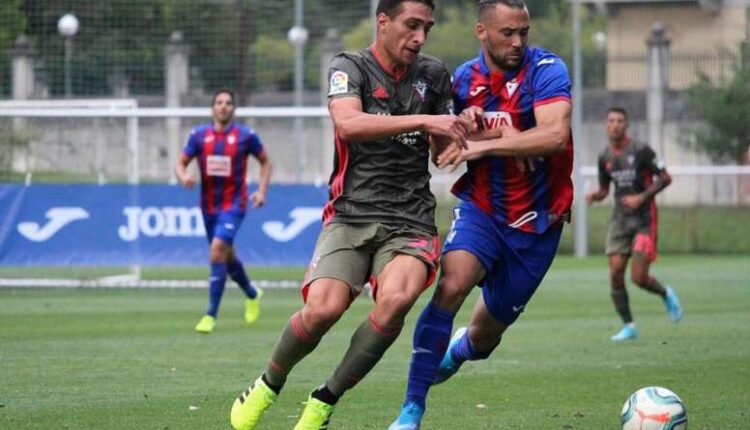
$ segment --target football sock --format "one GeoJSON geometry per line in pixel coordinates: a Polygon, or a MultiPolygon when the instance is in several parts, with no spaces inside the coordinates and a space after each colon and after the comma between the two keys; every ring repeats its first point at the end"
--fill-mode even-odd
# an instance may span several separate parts
{"type": "Polygon", "coordinates": [[[323,333],[318,334],[312,333],[304,327],[301,314],[302,313],[298,312],[292,316],[284,329],[278,342],[274,349],[267,367],[264,373],[265,377],[264,381],[268,382],[270,386],[278,387],[279,391],[285,383],[288,375],[296,364],[303,358],[315,349],[322,337],[323,333]]]}
{"type": "Polygon", "coordinates": [[[629,323],[633,321],[629,305],[629,301],[627,291],[623,288],[611,289],[611,295],[614,305],[615,309],[620,316],[622,320],[625,324],[629,323]]]}
{"type": "Polygon", "coordinates": [[[490,356],[493,350],[500,344],[500,340],[491,348],[487,351],[484,352],[476,351],[472,345],[469,336],[469,330],[467,330],[464,335],[460,338],[455,347],[450,350],[451,357],[456,364],[460,364],[466,361],[470,361],[486,359],[490,356]]]}
{"type": "Polygon", "coordinates": [[[257,296],[257,291],[253,288],[242,263],[239,259],[235,259],[227,264],[227,271],[229,276],[236,282],[246,295],[248,298],[253,299],[257,296]]]}
{"type": "Polygon", "coordinates": [[[638,286],[645,290],[658,295],[662,297],[666,297],[666,289],[662,286],[660,282],[654,278],[649,276],[644,284],[638,284],[638,286]]]}
{"type": "Polygon", "coordinates": [[[333,406],[339,401],[339,397],[332,393],[325,384],[324,384],[313,392],[311,396],[325,403],[333,406]]]}
{"type": "Polygon", "coordinates": [[[326,387],[335,395],[340,397],[347,390],[351,388],[359,382],[376,364],[398,336],[403,326],[389,327],[380,326],[375,320],[372,312],[366,321],[362,323],[352,336],[348,350],[331,377],[326,383],[326,387]]]}
{"type": "Polygon", "coordinates": [[[413,346],[408,378],[406,401],[411,401],[415,402],[424,409],[427,393],[434,380],[440,364],[449,342],[454,316],[449,312],[439,308],[430,302],[425,308],[418,319],[413,336],[413,346]]]}
{"type": "Polygon", "coordinates": [[[226,263],[211,263],[210,267],[209,288],[209,305],[206,314],[216,318],[225,286],[227,274],[227,267],[226,263]]]}

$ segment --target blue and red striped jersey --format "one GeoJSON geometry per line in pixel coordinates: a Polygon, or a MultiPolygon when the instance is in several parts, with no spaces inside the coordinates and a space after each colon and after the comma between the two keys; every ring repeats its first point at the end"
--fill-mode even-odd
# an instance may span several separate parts
{"type": "MultiPolygon", "coordinates": [[[[521,168],[516,157],[490,156],[468,162],[467,172],[454,184],[452,191],[459,199],[469,202],[504,223],[527,232],[541,233],[568,215],[572,203],[573,189],[571,178],[573,159],[572,136],[564,152],[532,159],[533,168],[521,168]]],[[[536,126],[535,107],[559,101],[571,101],[570,91],[571,85],[566,66],[559,57],[539,47],[526,47],[524,60],[517,70],[506,72],[492,72],[486,63],[482,52],[475,58],[459,66],[454,73],[453,88],[455,112],[459,113],[468,106],[477,106],[485,109],[484,128],[492,128],[505,123],[523,131],[536,126]]]]}
{"type": "Polygon", "coordinates": [[[242,125],[232,124],[223,131],[214,130],[212,124],[205,124],[193,128],[183,152],[186,157],[198,159],[201,175],[201,207],[204,212],[210,214],[216,214],[221,211],[244,212],[247,207],[248,195],[246,178],[247,168],[247,159],[249,155],[259,156],[264,150],[263,146],[258,135],[251,129],[242,125]]]}

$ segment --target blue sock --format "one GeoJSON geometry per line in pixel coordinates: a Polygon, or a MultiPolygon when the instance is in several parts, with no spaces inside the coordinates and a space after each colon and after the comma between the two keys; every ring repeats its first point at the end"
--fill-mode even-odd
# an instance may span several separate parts
{"type": "Polygon", "coordinates": [[[486,352],[476,352],[471,344],[467,330],[457,343],[454,348],[451,349],[451,357],[456,364],[460,364],[466,361],[471,361],[484,359],[488,358],[494,349],[494,348],[486,352]]]}
{"type": "Polygon", "coordinates": [[[220,302],[224,291],[227,274],[227,263],[211,263],[211,267],[209,281],[209,305],[206,314],[216,318],[220,302]]]}
{"type": "Polygon", "coordinates": [[[413,350],[410,364],[406,398],[406,402],[413,401],[424,409],[427,393],[434,380],[441,361],[449,342],[453,323],[455,315],[439,308],[430,302],[422,312],[416,324],[413,340],[413,350]]]}
{"type": "Polygon", "coordinates": [[[245,271],[242,262],[238,259],[236,259],[231,262],[227,263],[227,268],[229,276],[236,282],[246,295],[247,297],[252,299],[257,296],[257,291],[253,287],[245,271]]]}

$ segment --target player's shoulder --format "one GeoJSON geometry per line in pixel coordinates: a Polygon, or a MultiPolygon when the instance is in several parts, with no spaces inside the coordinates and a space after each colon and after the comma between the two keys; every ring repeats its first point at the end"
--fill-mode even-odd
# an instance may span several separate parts
{"type": "Polygon", "coordinates": [[[640,155],[650,156],[654,153],[653,149],[645,142],[641,141],[631,141],[631,147],[633,152],[640,155]]]}
{"type": "Polygon", "coordinates": [[[455,80],[468,79],[471,77],[473,70],[475,70],[479,62],[479,57],[475,57],[466,61],[458,66],[455,70],[453,75],[455,80]]]}
{"type": "Polygon", "coordinates": [[[427,73],[432,74],[443,74],[448,73],[447,67],[443,61],[437,58],[430,55],[420,53],[416,60],[416,65],[427,73]]]}
{"type": "Polygon", "coordinates": [[[352,63],[359,66],[365,63],[368,59],[368,53],[365,49],[357,51],[343,51],[336,54],[332,57],[331,64],[333,66],[346,64],[347,63],[352,63]]]}
{"type": "Polygon", "coordinates": [[[545,72],[547,73],[568,75],[568,67],[563,60],[558,55],[539,46],[533,46],[529,48],[529,66],[533,72],[545,72]]]}
{"type": "Polygon", "coordinates": [[[191,130],[190,135],[193,136],[204,135],[208,129],[212,127],[211,124],[201,124],[194,126],[191,130]]]}

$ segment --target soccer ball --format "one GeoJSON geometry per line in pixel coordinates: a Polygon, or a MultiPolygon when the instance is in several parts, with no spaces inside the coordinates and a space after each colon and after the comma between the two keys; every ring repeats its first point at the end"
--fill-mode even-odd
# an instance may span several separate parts
{"type": "Polygon", "coordinates": [[[673,392],[665,388],[659,387],[646,387],[638,390],[631,395],[623,406],[621,414],[622,430],[685,430],[687,426],[687,414],[685,406],[681,399],[673,392]]]}

